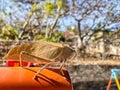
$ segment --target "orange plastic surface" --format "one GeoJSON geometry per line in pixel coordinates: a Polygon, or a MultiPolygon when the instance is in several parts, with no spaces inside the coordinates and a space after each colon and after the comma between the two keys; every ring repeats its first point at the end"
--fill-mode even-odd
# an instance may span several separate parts
{"type": "Polygon", "coordinates": [[[33,79],[34,76],[37,71],[38,69],[39,71],[39,67],[0,67],[0,90],[72,90],[72,86],[70,78],[68,73],[66,69],[63,69],[63,71],[65,75],[64,78],[61,74],[59,68],[53,67],[55,68],[49,68],[45,69],[42,71],[40,73],[37,77],[36,79],[33,79]]]}

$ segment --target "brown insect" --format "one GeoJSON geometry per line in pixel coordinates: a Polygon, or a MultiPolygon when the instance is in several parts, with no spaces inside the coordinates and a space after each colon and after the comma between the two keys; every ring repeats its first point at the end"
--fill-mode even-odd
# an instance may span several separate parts
{"type": "Polygon", "coordinates": [[[32,42],[20,45],[14,47],[9,50],[8,54],[7,54],[2,58],[5,60],[9,60],[11,59],[16,60],[20,60],[20,66],[22,66],[22,64],[23,60],[28,61],[33,61],[33,60],[38,64],[36,65],[40,65],[42,63],[46,64],[42,67],[42,68],[38,70],[34,77],[35,79],[36,77],[42,70],[46,68],[50,65],[58,63],[62,65],[60,65],[60,70],[63,76],[64,74],[62,70],[62,66],[63,67],[67,59],[71,57],[74,51],[74,50],[67,45],[58,44],[58,43],[47,42],[39,41],[35,41],[37,42],[32,42]]]}

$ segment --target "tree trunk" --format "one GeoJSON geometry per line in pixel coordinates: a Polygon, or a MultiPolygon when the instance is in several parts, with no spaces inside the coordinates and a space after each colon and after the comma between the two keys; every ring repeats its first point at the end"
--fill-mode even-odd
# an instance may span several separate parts
{"type": "Polygon", "coordinates": [[[34,13],[29,12],[31,13],[29,14],[27,19],[24,23],[22,29],[22,31],[19,35],[19,39],[21,40],[25,33],[29,31],[26,31],[26,27],[30,24],[30,20],[33,14],[34,13]]]}
{"type": "Polygon", "coordinates": [[[50,29],[49,36],[51,37],[53,33],[54,29],[55,28],[59,18],[59,15],[57,15],[55,19],[53,24],[50,29]]]}
{"type": "Polygon", "coordinates": [[[78,47],[77,47],[79,52],[82,54],[83,54],[83,60],[85,60],[86,49],[85,51],[86,47],[85,45],[84,47],[83,38],[81,32],[81,26],[80,28],[81,25],[80,24],[81,20],[79,20],[77,21],[78,27],[78,37],[79,35],[78,40],[79,40],[78,43],[78,47]]]}
{"type": "Polygon", "coordinates": [[[78,46],[79,48],[83,46],[83,39],[81,35],[81,29],[80,24],[80,20],[77,21],[78,29],[78,37],[79,35],[78,42],[78,46]]]}
{"type": "Polygon", "coordinates": [[[45,38],[49,38],[48,37],[49,32],[48,34],[48,28],[46,28],[45,34],[45,38]]]}

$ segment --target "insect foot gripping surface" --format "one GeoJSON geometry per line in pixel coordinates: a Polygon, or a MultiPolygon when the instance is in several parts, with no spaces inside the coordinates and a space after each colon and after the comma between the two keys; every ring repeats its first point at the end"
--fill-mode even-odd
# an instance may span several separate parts
{"type": "MultiPolygon", "coordinates": [[[[51,65],[49,64],[47,64],[45,65],[37,71],[37,73],[36,72],[33,78],[33,79],[37,80],[38,78],[37,74],[38,75],[42,72],[41,71],[47,68],[47,66],[51,65]]],[[[64,70],[61,68],[59,68],[58,70],[65,80],[66,79],[68,78],[65,77],[64,70]]]]}
{"type": "Polygon", "coordinates": [[[51,62],[44,65],[44,66],[37,71],[37,74],[36,72],[33,78],[34,79],[36,79],[38,74],[40,74],[41,71],[49,67],[50,65],[58,63],[59,62],[51,62]]]}

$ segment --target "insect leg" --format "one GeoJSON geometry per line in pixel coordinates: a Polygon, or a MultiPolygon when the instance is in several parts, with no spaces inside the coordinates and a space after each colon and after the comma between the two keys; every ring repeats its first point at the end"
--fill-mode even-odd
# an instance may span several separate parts
{"type": "MultiPolygon", "coordinates": [[[[20,65],[22,68],[23,64],[22,55],[25,54],[30,56],[30,55],[25,53],[28,53],[25,51],[21,51],[20,54],[19,59],[20,61],[20,65]]],[[[30,63],[28,63],[28,66],[30,66],[30,63]]]]}
{"type": "Polygon", "coordinates": [[[63,76],[64,76],[64,73],[62,69],[64,67],[66,60],[67,59],[64,59],[61,64],[60,67],[60,71],[63,76]]]}
{"type": "MultiPolygon", "coordinates": [[[[23,66],[22,63],[23,62],[22,57],[23,54],[30,56],[32,56],[30,57],[37,59],[37,61],[35,60],[35,62],[40,63],[38,61],[49,63],[52,62],[50,60],[42,58],[39,57],[29,53],[25,51],[21,51],[20,54],[19,58],[20,60],[20,66],[23,66]]],[[[34,59],[33,59],[33,60],[34,60],[34,59]]]]}
{"type": "Polygon", "coordinates": [[[41,68],[40,68],[34,76],[33,79],[36,79],[36,76],[44,69],[48,67],[53,64],[57,64],[59,62],[51,62],[46,64],[41,68]]]}
{"type": "Polygon", "coordinates": [[[22,67],[23,66],[22,62],[23,63],[22,57],[23,51],[21,51],[20,54],[19,58],[20,60],[20,66],[22,67]]]}

